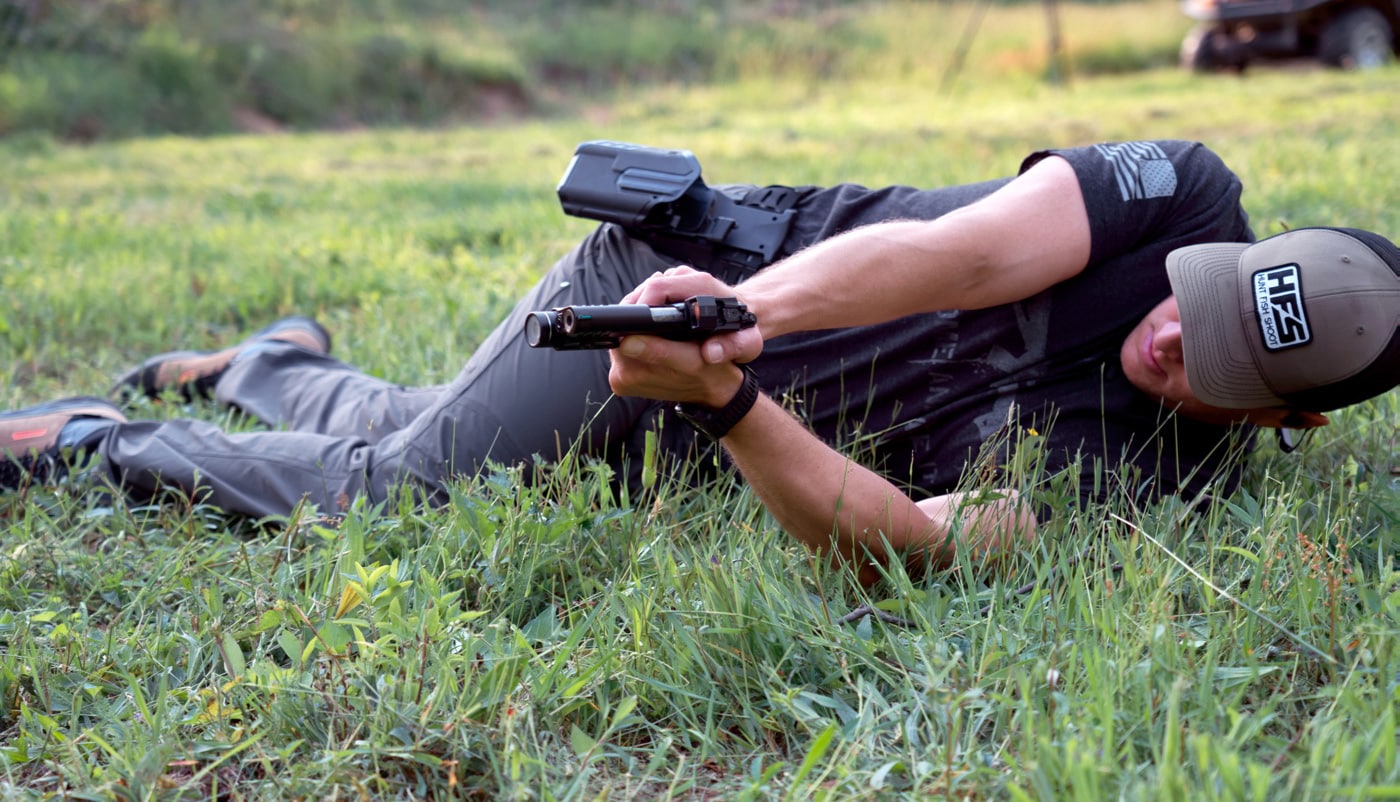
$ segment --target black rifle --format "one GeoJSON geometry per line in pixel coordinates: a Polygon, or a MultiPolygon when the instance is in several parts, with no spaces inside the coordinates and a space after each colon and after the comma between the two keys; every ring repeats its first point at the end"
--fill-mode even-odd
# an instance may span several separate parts
{"type": "Polygon", "coordinates": [[[756,325],[756,316],[734,297],[694,296],[681,303],[656,306],[633,304],[570,306],[528,313],[525,323],[525,337],[530,347],[548,347],[559,350],[608,349],[617,347],[622,337],[633,334],[653,335],[680,341],[701,341],[714,334],[748,328],[756,325]]]}

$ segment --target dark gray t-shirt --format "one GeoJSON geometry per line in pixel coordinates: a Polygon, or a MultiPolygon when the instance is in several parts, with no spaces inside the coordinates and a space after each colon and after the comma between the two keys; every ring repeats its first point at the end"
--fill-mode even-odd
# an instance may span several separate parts
{"type": "MultiPolygon", "coordinates": [[[[1090,266],[1076,277],[1019,302],[980,310],[959,310],[917,315],[875,326],[798,334],[772,340],[755,366],[767,391],[791,404],[821,438],[850,450],[917,495],[945,493],[958,487],[975,468],[977,455],[993,450],[1000,471],[1010,470],[1006,440],[1016,441],[1033,429],[1042,436],[1045,465],[1053,473],[1078,465],[1080,496],[1097,498],[1120,486],[1139,499],[1173,492],[1196,493],[1217,473],[1231,489],[1238,477],[1238,450],[1229,455],[1230,430],[1171,415],[1126,380],[1117,357],[1123,340],[1143,316],[1171,293],[1164,264],[1170,250],[1195,243],[1254,240],[1240,200],[1241,183],[1216,155],[1197,142],[1159,141],[1099,145],[1031,154],[1021,170],[1053,154],[1071,163],[1082,186],[1092,232],[1090,266]]],[[[800,189],[797,219],[784,247],[788,253],[850,228],[890,219],[931,219],[968,204],[1004,185],[1006,180],[932,190],[895,187],[873,190],[854,185],[800,189]]],[[[1233,432],[1234,438],[1249,446],[1248,432],[1233,432]]],[[[1016,483],[1020,477],[1000,476],[996,483],[1016,483]]]]}

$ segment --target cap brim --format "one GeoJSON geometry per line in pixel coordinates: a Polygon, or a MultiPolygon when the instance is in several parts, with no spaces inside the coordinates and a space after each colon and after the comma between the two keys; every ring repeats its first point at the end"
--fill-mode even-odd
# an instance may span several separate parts
{"type": "Polygon", "coordinates": [[[1240,260],[1249,243],[1213,243],[1180,248],[1170,253],[1166,260],[1168,276],[1177,300],[1182,329],[1182,341],[1187,378],[1193,393],[1204,403],[1227,409],[1249,409],[1281,406],[1286,404],[1266,386],[1252,355],[1245,322],[1250,307],[1241,301],[1240,260]]]}

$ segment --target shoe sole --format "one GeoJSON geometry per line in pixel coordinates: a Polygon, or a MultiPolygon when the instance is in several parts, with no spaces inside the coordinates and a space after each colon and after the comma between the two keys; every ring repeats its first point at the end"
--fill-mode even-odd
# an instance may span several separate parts
{"type": "Polygon", "coordinates": [[[62,399],[19,410],[0,413],[0,426],[9,421],[22,420],[29,422],[24,428],[15,428],[0,439],[7,442],[0,443],[0,489],[17,489],[41,476],[40,481],[61,476],[67,471],[62,462],[64,458],[52,453],[60,439],[60,432],[71,421],[86,418],[106,419],[117,423],[127,422],[127,418],[114,405],[103,399],[85,396],[62,399]]]}
{"type": "Polygon", "coordinates": [[[107,400],[93,396],[77,396],[48,402],[18,410],[0,412],[0,422],[51,414],[66,414],[72,417],[94,417],[105,418],[120,422],[127,422],[127,418],[117,407],[107,400]]]}
{"type": "Polygon", "coordinates": [[[0,414],[0,426],[9,421],[24,420],[33,420],[32,426],[11,432],[5,439],[9,442],[0,443],[0,455],[7,453],[18,454],[33,447],[22,445],[34,441],[45,441],[70,420],[83,417],[108,419],[117,422],[127,422],[126,416],[110,402],[96,397],[71,397],[0,414]]]}

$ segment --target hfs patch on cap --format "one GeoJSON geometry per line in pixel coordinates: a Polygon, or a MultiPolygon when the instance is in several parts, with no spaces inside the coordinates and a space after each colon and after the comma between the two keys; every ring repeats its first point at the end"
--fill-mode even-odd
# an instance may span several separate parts
{"type": "Polygon", "coordinates": [[[1301,270],[1298,264],[1287,264],[1256,271],[1250,278],[1250,286],[1254,296],[1256,317],[1260,335],[1266,350],[1277,351],[1306,344],[1311,341],[1311,333],[1300,287],[1301,270]]]}

